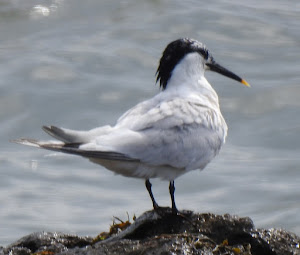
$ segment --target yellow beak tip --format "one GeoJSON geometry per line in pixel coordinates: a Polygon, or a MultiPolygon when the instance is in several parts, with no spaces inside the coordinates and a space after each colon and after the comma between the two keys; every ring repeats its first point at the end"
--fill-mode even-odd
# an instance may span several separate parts
{"type": "Polygon", "coordinates": [[[242,78],[241,83],[248,87],[251,87],[250,84],[243,79],[242,78]]]}

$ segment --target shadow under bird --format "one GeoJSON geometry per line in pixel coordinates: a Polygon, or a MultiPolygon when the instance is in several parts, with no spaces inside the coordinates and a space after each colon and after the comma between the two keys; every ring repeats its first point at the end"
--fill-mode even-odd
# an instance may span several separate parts
{"type": "Polygon", "coordinates": [[[79,131],[51,126],[44,126],[43,130],[57,140],[53,141],[39,141],[31,139],[20,139],[13,142],[50,150],[82,156],[118,174],[125,176],[145,179],[145,184],[151,198],[155,210],[159,208],[153,196],[149,179],[158,177],[169,181],[169,188],[172,204],[172,212],[177,213],[174,195],[175,188],[174,181],[177,177],[192,170],[202,169],[217,155],[225,141],[227,133],[227,125],[221,113],[217,94],[203,75],[206,70],[214,71],[249,86],[247,82],[232,72],[223,67],[216,62],[204,44],[193,39],[183,38],[171,42],[163,52],[156,74],[161,90],[156,96],[138,104],[123,114],[118,120],[115,126],[104,126],[86,131],[79,131]]]}

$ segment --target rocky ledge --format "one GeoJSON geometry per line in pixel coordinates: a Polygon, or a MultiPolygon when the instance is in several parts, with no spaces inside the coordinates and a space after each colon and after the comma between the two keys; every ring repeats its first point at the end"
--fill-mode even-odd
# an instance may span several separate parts
{"type": "Polygon", "coordinates": [[[100,234],[95,238],[89,237],[81,237],[59,233],[40,232],[31,234],[22,238],[14,243],[4,248],[0,247],[0,255],[4,254],[15,255],[46,255],[63,254],[67,255],[76,254],[84,255],[109,254],[142,254],[146,255],[151,254],[185,254],[238,255],[281,255],[300,254],[300,238],[294,234],[280,229],[256,229],[251,219],[228,215],[217,215],[208,213],[204,214],[199,214],[189,211],[182,211],[177,215],[172,214],[170,208],[163,208],[157,211],[147,211],[132,223],[121,221],[112,225],[109,232],[104,232],[100,234]]]}

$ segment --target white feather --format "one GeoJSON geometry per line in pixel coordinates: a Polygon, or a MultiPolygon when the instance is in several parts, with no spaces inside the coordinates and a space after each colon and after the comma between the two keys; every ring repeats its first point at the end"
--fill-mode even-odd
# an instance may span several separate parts
{"type": "Polygon", "coordinates": [[[93,160],[120,174],[133,177],[150,178],[158,177],[171,180],[187,171],[198,169],[202,169],[216,156],[225,140],[227,132],[227,126],[220,112],[217,94],[215,92],[199,70],[202,59],[198,54],[193,53],[186,56],[175,69],[166,89],[153,98],[139,104],[128,111],[120,117],[116,125],[107,132],[93,137],[92,131],[87,132],[91,138],[90,142],[79,147],[84,150],[116,151],[140,160],[139,164],[130,165],[127,170],[121,162],[104,163],[100,160],[93,160]],[[193,66],[199,69],[194,70],[193,66]]]}

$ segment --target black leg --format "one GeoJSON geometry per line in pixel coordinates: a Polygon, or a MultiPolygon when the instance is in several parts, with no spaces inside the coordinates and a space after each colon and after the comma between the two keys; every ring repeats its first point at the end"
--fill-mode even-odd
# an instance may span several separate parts
{"type": "Polygon", "coordinates": [[[153,204],[153,208],[156,209],[160,208],[159,207],[154,198],[151,187],[152,187],[152,185],[149,180],[148,178],[145,182],[145,185],[151,198],[153,204]]]}
{"type": "Polygon", "coordinates": [[[176,209],[175,199],[174,195],[175,189],[174,181],[170,181],[169,187],[170,197],[171,195],[172,207],[172,213],[177,214],[178,212],[177,207],[176,209]]]}

